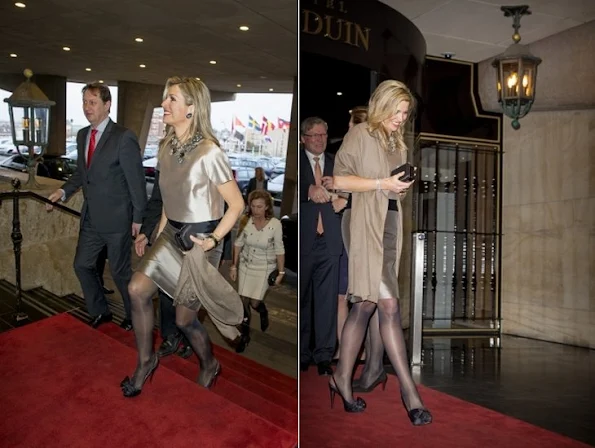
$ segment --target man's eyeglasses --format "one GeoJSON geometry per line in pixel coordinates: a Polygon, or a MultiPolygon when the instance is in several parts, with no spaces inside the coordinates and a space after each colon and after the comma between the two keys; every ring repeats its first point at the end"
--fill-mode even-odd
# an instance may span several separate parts
{"type": "Polygon", "coordinates": [[[323,133],[319,134],[304,134],[304,136],[311,138],[319,138],[321,139],[327,137],[327,133],[323,133]]]}

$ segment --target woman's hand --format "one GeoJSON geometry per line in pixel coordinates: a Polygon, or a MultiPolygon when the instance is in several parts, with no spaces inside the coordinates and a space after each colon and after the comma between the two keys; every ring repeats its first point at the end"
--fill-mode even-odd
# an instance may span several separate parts
{"type": "Polygon", "coordinates": [[[348,201],[345,198],[339,197],[332,201],[332,205],[335,213],[338,213],[342,211],[346,206],[348,201]]]}
{"type": "Polygon", "coordinates": [[[207,252],[213,249],[216,245],[216,244],[213,238],[208,237],[203,239],[200,239],[190,234],[190,238],[192,241],[203,249],[203,251],[207,252]]]}
{"type": "Polygon", "coordinates": [[[230,279],[235,282],[237,279],[237,267],[232,265],[231,267],[230,265],[229,273],[230,279]]]}
{"type": "Polygon", "coordinates": [[[275,282],[275,286],[279,286],[281,283],[284,277],[284,273],[282,273],[280,272],[277,276],[275,282]]]}
{"type": "Polygon", "coordinates": [[[406,173],[402,172],[397,175],[384,179],[384,186],[390,191],[397,193],[404,193],[410,188],[414,181],[408,182],[404,182],[400,180],[406,173]]]}

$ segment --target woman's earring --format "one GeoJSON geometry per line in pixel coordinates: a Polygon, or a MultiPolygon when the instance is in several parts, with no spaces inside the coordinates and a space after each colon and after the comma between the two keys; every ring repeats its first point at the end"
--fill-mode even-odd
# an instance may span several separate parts
{"type": "Polygon", "coordinates": [[[186,116],[187,120],[188,119],[192,118],[192,113],[187,113],[186,116]]]}

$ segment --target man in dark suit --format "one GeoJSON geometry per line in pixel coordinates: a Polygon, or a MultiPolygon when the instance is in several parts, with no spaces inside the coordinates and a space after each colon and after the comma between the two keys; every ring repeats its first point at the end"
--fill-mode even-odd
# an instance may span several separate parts
{"type": "Polygon", "coordinates": [[[255,177],[250,179],[246,190],[246,194],[245,201],[247,202],[249,196],[251,192],[258,189],[267,191],[268,185],[268,181],[266,178],[264,171],[262,167],[256,167],[255,170],[255,177]]]}
{"type": "Polygon", "coordinates": [[[74,263],[74,269],[79,280],[91,319],[90,325],[95,328],[104,323],[112,320],[112,315],[99,280],[96,263],[101,251],[106,245],[112,276],[123,299],[126,316],[120,326],[128,331],[132,329],[130,298],[128,292],[128,284],[132,276],[131,261],[132,238],[138,234],[147,200],[145,179],[140,148],[136,137],[133,132],[110,120],[111,95],[108,87],[98,82],[83,87],[83,110],[91,126],[79,130],[77,137],[78,160],[76,173],[48,198],[53,202],[66,201],[82,186],[84,201],[81,211],[79,238],[74,263]]]}
{"type": "Polygon", "coordinates": [[[332,178],[334,166],[334,156],[325,153],[327,142],[327,124],[321,118],[311,117],[301,123],[301,138],[304,148],[300,153],[300,211],[300,352],[300,366],[302,371],[306,371],[312,361],[317,364],[319,375],[332,375],[330,364],[336,345],[337,308],[336,299],[338,294],[339,260],[343,246],[341,231],[341,217],[332,209],[335,196],[327,190],[332,188],[332,178]]]}
{"type": "MultiPolygon", "coordinates": [[[[158,357],[165,357],[175,353],[184,358],[190,357],[193,352],[192,348],[175,323],[175,307],[172,299],[160,289],[158,291],[160,314],[160,328],[161,336],[163,340],[157,352],[158,357]]],[[[163,204],[159,186],[159,171],[157,170],[155,174],[154,185],[151,196],[147,204],[144,214],[141,228],[135,240],[135,250],[139,258],[143,256],[162,215],[163,204]]]]}

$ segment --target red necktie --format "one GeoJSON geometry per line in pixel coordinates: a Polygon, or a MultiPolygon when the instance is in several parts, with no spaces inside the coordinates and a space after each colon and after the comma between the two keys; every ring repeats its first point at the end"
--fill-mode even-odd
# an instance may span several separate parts
{"type": "Polygon", "coordinates": [[[90,138],[88,151],[87,158],[87,168],[89,168],[91,163],[92,158],[96,145],[96,135],[98,131],[96,129],[92,129],[94,130],[91,130],[91,136],[90,138]]]}

